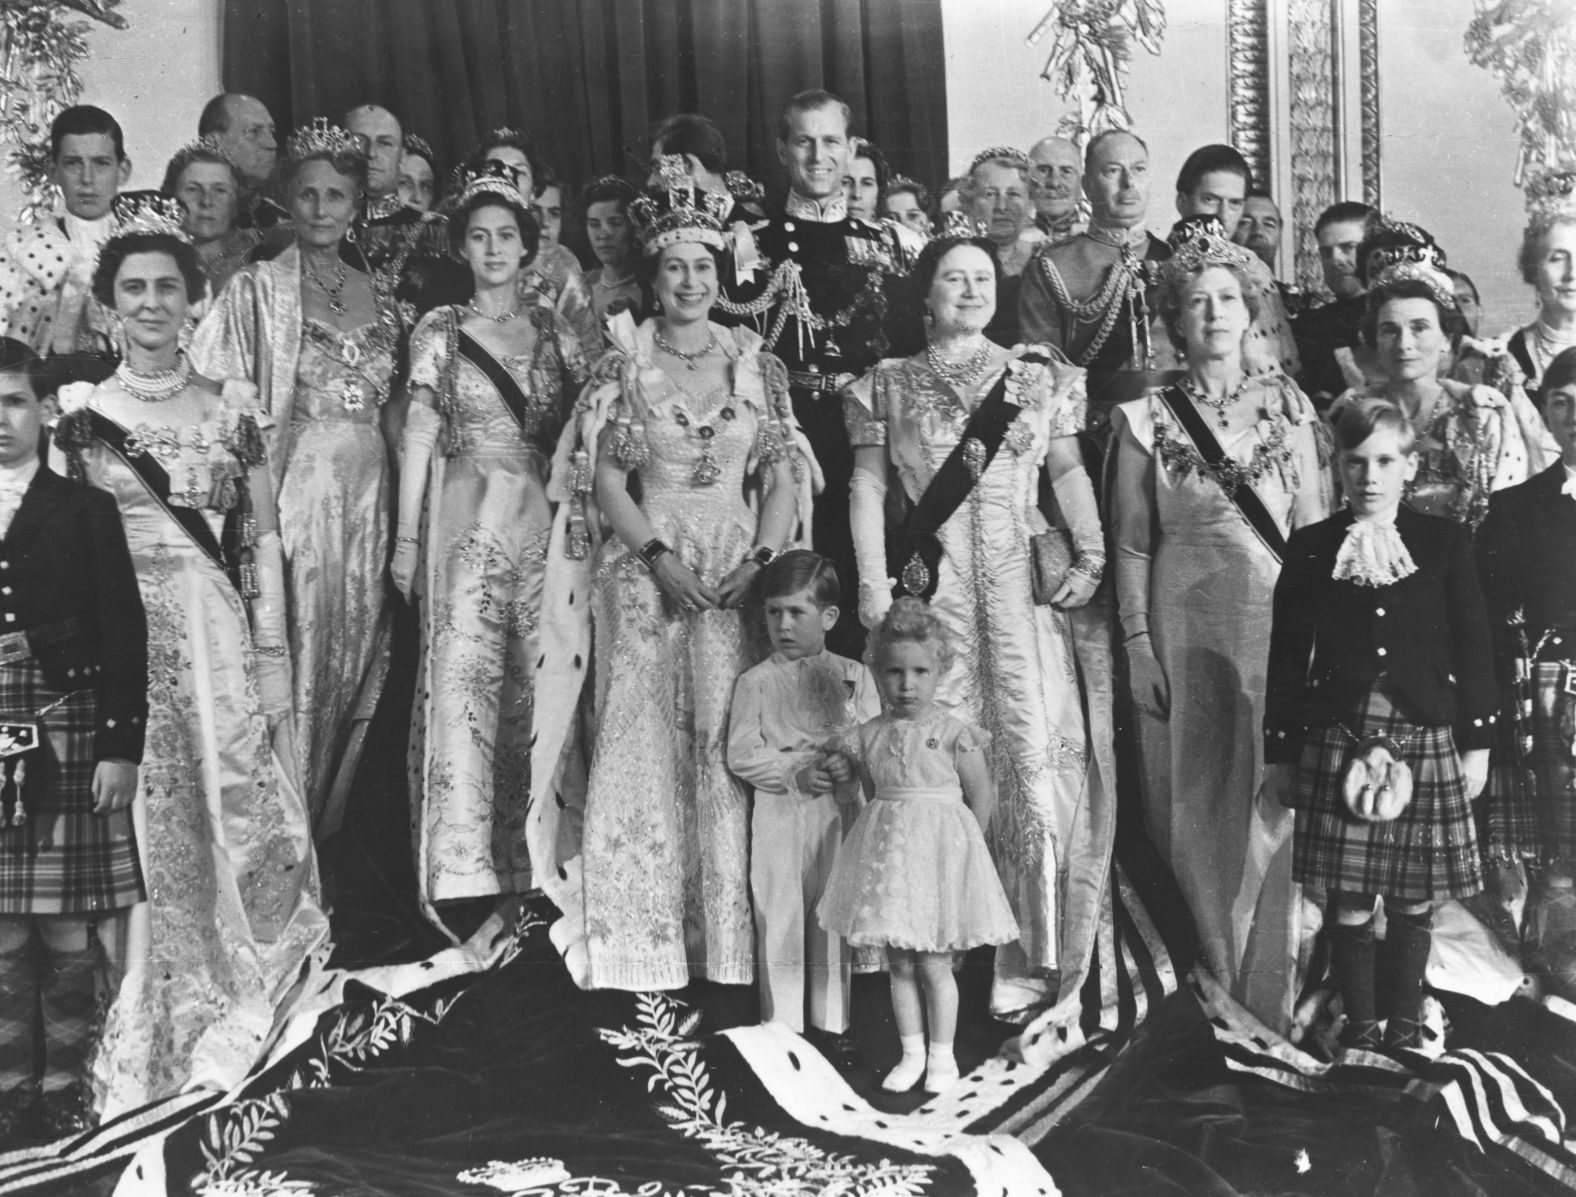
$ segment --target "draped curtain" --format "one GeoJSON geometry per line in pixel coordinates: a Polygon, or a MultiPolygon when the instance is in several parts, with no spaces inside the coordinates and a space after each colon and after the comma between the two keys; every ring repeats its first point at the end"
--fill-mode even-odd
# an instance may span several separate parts
{"type": "Polygon", "coordinates": [[[698,111],[718,123],[727,139],[730,167],[744,169],[777,193],[784,181],[775,154],[775,120],[783,99],[805,88],[826,87],[853,109],[853,130],[880,145],[895,170],[934,183],[946,178],[946,113],[940,0],[225,0],[222,71],[226,90],[254,94],[268,105],[282,131],[320,114],[336,118],[358,102],[379,102],[402,116],[406,129],[430,139],[447,169],[489,129],[503,124],[523,128],[535,141],[545,162],[571,181],[611,172],[643,179],[650,125],[673,112],[698,111]]]}

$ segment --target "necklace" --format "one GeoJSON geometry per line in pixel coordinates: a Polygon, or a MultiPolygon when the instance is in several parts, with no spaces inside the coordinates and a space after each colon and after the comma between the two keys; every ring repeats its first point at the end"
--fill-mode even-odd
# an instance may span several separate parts
{"type": "Polygon", "coordinates": [[[480,318],[499,324],[503,324],[515,318],[517,311],[517,307],[511,307],[504,312],[496,315],[485,312],[478,307],[473,297],[468,303],[468,308],[472,313],[480,318]]]}
{"type": "Polygon", "coordinates": [[[701,441],[701,456],[692,470],[691,482],[698,487],[712,486],[721,477],[721,467],[716,458],[714,440],[718,431],[717,422],[727,423],[734,420],[737,415],[733,404],[725,399],[721,406],[703,422],[694,421],[683,406],[674,405],[673,414],[674,421],[701,441]]]}
{"type": "Polygon", "coordinates": [[[341,297],[347,283],[347,271],[343,262],[336,262],[337,269],[334,286],[330,287],[302,257],[302,265],[305,276],[316,285],[328,299],[331,312],[336,315],[344,315],[349,310],[341,297]]]}
{"type": "Polygon", "coordinates": [[[1218,425],[1223,431],[1229,427],[1228,413],[1231,406],[1247,389],[1250,379],[1245,375],[1232,390],[1218,397],[1210,395],[1198,387],[1191,375],[1184,375],[1180,384],[1184,392],[1197,404],[1210,408],[1215,412],[1218,425]]]}
{"type": "Polygon", "coordinates": [[[949,363],[943,359],[933,344],[927,344],[926,356],[930,369],[952,386],[967,385],[975,381],[983,371],[988,363],[993,346],[991,342],[982,338],[979,348],[961,360],[949,363]]]}
{"type": "Polygon", "coordinates": [[[154,373],[145,373],[135,370],[123,361],[116,369],[115,374],[122,387],[135,398],[146,403],[161,402],[174,396],[187,386],[194,374],[194,369],[189,359],[182,353],[177,356],[176,365],[167,370],[154,373]]]}
{"type": "Polygon", "coordinates": [[[655,345],[665,353],[686,363],[688,370],[693,371],[697,370],[699,360],[708,355],[718,346],[718,340],[714,331],[709,332],[707,342],[699,350],[692,352],[685,352],[678,349],[664,337],[660,331],[653,331],[655,345]]]}

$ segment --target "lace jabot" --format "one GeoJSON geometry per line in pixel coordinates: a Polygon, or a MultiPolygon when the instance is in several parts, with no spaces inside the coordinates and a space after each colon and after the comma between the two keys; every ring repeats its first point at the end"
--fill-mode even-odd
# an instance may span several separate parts
{"type": "Polygon", "coordinates": [[[1349,528],[1338,552],[1332,577],[1336,580],[1349,580],[1360,586],[1381,587],[1393,584],[1416,572],[1417,568],[1395,526],[1393,515],[1389,520],[1379,521],[1356,519],[1349,528]]]}

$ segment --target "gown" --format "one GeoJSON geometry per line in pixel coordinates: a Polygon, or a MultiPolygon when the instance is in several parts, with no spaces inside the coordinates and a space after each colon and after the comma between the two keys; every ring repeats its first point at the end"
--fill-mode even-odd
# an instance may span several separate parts
{"type": "MultiPolygon", "coordinates": [[[[980,480],[939,532],[944,555],[931,605],[949,631],[957,658],[937,689],[937,705],[990,734],[989,758],[999,797],[989,839],[1021,937],[998,950],[992,1006],[999,1015],[1016,1017],[1048,996],[1050,974],[1059,970],[1064,992],[1077,990],[1077,973],[1086,966],[1109,862],[1115,798],[1110,739],[1110,659],[1101,603],[1072,614],[1032,601],[1030,539],[1050,526],[1036,504],[1050,439],[1080,432],[1086,417],[1084,373],[1062,361],[1039,365],[1019,360],[1020,351],[1007,362],[1009,398],[1022,407],[980,480]],[[1085,640],[1075,629],[1075,621],[1100,629],[1085,640]]],[[[844,407],[853,446],[885,446],[903,493],[916,502],[957,444],[970,415],[955,391],[919,360],[889,358],[853,386],[844,407]]],[[[995,383],[988,377],[977,392],[983,396],[995,383]]]]}
{"type": "Polygon", "coordinates": [[[329,812],[330,826],[323,819],[357,711],[370,715],[386,666],[389,603],[385,580],[389,548],[389,467],[379,416],[394,370],[393,337],[383,324],[371,324],[347,333],[309,318],[304,322],[295,395],[281,443],[285,458],[277,497],[286,573],[296,711],[303,714],[296,731],[302,788],[320,837],[338,826],[338,812],[329,812]]]}
{"type": "MultiPolygon", "coordinates": [[[[1300,901],[1290,873],[1290,821],[1286,812],[1255,808],[1263,771],[1261,740],[1273,594],[1281,563],[1257,536],[1158,396],[1120,405],[1115,425],[1114,525],[1116,584],[1125,624],[1132,610],[1147,611],[1154,649],[1169,685],[1169,716],[1162,720],[1138,711],[1146,817],[1155,845],[1169,861],[1192,914],[1207,964],[1259,1021],[1282,1033],[1289,1029],[1300,943],[1300,901]]],[[[1262,382],[1261,420],[1222,444],[1229,457],[1258,475],[1251,484],[1283,533],[1327,517],[1331,504],[1331,482],[1322,429],[1309,400],[1291,382],[1273,374],[1262,382]]]]}
{"type": "Polygon", "coordinates": [[[443,307],[425,316],[411,337],[411,386],[430,388],[436,397],[441,435],[429,469],[420,567],[421,651],[409,749],[412,829],[421,907],[436,922],[436,902],[524,892],[532,886],[525,837],[539,611],[551,515],[545,492],[551,451],[586,363],[574,335],[545,307],[532,310],[538,336],[532,351],[496,361],[526,396],[523,427],[485,374],[457,351],[463,308],[443,307]]]}
{"type": "Polygon", "coordinates": [[[565,918],[555,932],[576,982],[593,988],[678,989],[695,977],[743,985],[754,979],[754,928],[749,894],[747,790],[726,768],[727,711],[736,676],[766,655],[763,637],[751,635],[740,609],[685,613],[663,594],[639,557],[613,536],[596,548],[576,542],[576,529],[598,526],[589,479],[600,432],[609,428],[609,448],[638,478],[641,508],[658,536],[705,581],[716,586],[754,546],[759,516],[746,499],[746,481],[787,455],[794,461],[798,525],[808,526],[810,467],[788,403],[785,370],[751,331],[711,326],[729,365],[729,382],[706,394],[693,394],[652,362],[655,320],[638,327],[625,315],[612,323],[616,348],[601,358],[555,461],[554,485],[564,499],[555,528],[543,620],[555,628],[538,677],[539,709],[550,692],[559,716],[544,727],[533,761],[542,761],[531,831],[533,867],[565,918]],[[582,619],[587,588],[595,640],[591,757],[584,801],[583,843],[577,858],[555,861],[554,771],[565,736],[562,711],[586,654],[582,619]]]}
{"type": "MultiPolygon", "coordinates": [[[[156,500],[123,459],[96,437],[60,433],[56,444],[82,443],[71,455],[87,482],[111,493],[118,501],[149,624],[149,704],[146,747],[134,808],[149,900],[132,911],[125,976],[113,1001],[92,1067],[95,1098],[104,1119],[199,1083],[225,1088],[239,1081],[258,1058],[273,1025],[276,1008],[309,960],[326,954],[329,924],[319,904],[316,864],[304,803],[274,756],[260,698],[248,616],[243,601],[225,573],[156,500]]],[[[220,494],[222,481],[245,472],[231,448],[240,418],[258,415],[251,384],[231,381],[199,428],[131,427],[130,448],[152,453],[176,481],[195,478],[206,494],[220,494]]],[[[81,384],[61,390],[62,430],[91,402],[89,386],[81,384]]],[[[217,534],[223,513],[205,500],[202,513],[217,534]]]]}

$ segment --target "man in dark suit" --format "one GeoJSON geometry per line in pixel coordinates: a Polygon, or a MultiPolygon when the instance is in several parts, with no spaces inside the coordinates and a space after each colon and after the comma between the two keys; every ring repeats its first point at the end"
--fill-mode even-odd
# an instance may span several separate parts
{"type": "Polygon", "coordinates": [[[91,1119],[84,1071],[96,1024],[96,985],[102,962],[93,923],[122,913],[146,897],[130,809],[136,790],[147,712],[147,635],[145,615],[117,504],[109,494],[53,473],[39,458],[43,411],[36,390],[41,362],[24,343],[0,337],[0,1138],[31,1133],[57,1137],[83,1129],[91,1119]]]}

